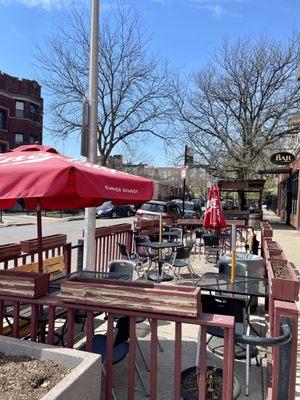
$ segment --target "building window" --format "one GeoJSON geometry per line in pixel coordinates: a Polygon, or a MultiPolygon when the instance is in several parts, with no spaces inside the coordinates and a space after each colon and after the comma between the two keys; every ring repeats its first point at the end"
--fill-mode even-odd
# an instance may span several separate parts
{"type": "Polygon", "coordinates": [[[16,101],[16,107],[15,116],[18,118],[24,118],[24,102],[22,101],[16,101]]]}
{"type": "Polygon", "coordinates": [[[30,120],[34,121],[38,121],[38,106],[34,104],[31,103],[30,106],[30,120]]]}
{"type": "Polygon", "coordinates": [[[296,215],[297,213],[297,207],[298,191],[298,187],[299,173],[297,173],[292,177],[291,182],[291,198],[292,202],[291,207],[291,214],[296,215]]]}
{"type": "Polygon", "coordinates": [[[34,135],[30,135],[30,141],[29,139],[31,145],[32,144],[36,144],[34,143],[38,142],[38,140],[37,136],[34,135]]]}
{"type": "Polygon", "coordinates": [[[2,110],[0,110],[0,129],[6,129],[6,112],[2,110]]]}
{"type": "Polygon", "coordinates": [[[24,134],[22,133],[15,133],[15,147],[16,147],[20,146],[24,144],[24,134]]]}

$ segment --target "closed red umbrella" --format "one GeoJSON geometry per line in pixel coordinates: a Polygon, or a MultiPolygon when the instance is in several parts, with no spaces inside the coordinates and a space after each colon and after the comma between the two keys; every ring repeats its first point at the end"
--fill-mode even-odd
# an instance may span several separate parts
{"type": "Polygon", "coordinates": [[[213,228],[223,228],[227,227],[227,225],[222,208],[220,196],[218,186],[215,184],[213,184],[210,189],[209,195],[203,220],[203,225],[206,229],[213,228]]]}
{"type": "Polygon", "coordinates": [[[38,211],[38,238],[40,239],[39,268],[42,269],[42,258],[41,245],[42,241],[41,228],[41,209],[47,210],[64,209],[73,209],[98,206],[106,199],[110,199],[115,204],[139,204],[153,198],[153,180],[143,178],[64,156],[58,153],[54,148],[38,145],[31,146],[21,146],[10,152],[0,154],[0,209],[10,209],[19,198],[23,198],[27,208],[38,211]]]}

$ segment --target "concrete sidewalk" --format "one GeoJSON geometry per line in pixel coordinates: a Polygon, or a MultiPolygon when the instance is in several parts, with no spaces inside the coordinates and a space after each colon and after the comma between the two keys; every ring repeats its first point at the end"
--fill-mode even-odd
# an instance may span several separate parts
{"type": "MultiPolygon", "coordinates": [[[[31,215],[23,214],[15,213],[17,214],[4,214],[2,215],[2,219],[3,223],[0,223],[0,228],[12,226],[16,226],[35,225],[36,223],[36,217],[35,215],[31,215]]],[[[51,217],[43,216],[42,218],[44,222],[64,222],[78,220],[82,220],[84,219],[84,215],[80,215],[78,216],[70,216],[61,218],[59,217],[51,217]]]]}
{"type": "MultiPolygon", "coordinates": [[[[275,240],[279,243],[283,250],[288,260],[295,265],[295,271],[298,277],[300,277],[300,232],[282,222],[278,216],[277,216],[271,211],[264,210],[264,219],[269,220],[273,230],[274,241],[275,240]]],[[[296,398],[300,398],[300,317],[299,315],[298,324],[298,338],[297,361],[296,386],[296,398]]],[[[297,303],[298,310],[300,310],[300,300],[297,303]]]]}

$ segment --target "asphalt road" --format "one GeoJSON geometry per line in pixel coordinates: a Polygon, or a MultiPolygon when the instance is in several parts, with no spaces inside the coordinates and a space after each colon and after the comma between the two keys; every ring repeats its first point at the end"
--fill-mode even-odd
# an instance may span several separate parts
{"type": "MultiPolygon", "coordinates": [[[[78,239],[83,238],[84,220],[65,221],[56,219],[52,220],[49,218],[43,220],[43,236],[58,234],[67,234],[68,242],[72,241],[72,244],[76,244],[78,239]]],[[[36,237],[36,224],[32,225],[16,226],[0,227],[0,245],[8,243],[18,242],[22,240],[31,239],[36,237]]],[[[127,217],[129,218],[105,219],[97,219],[96,224],[97,227],[113,225],[123,223],[133,223],[134,217],[127,217]]]]}

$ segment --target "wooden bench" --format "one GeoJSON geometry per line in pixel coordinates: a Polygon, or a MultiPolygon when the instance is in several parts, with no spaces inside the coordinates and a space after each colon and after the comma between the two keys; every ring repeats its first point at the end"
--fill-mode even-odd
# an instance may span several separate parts
{"type": "MultiPolygon", "coordinates": [[[[65,276],[69,273],[67,266],[65,264],[65,258],[64,254],[59,256],[43,260],[43,273],[49,273],[50,275],[50,281],[52,281],[61,278],[65,276]]],[[[10,270],[15,271],[38,272],[38,262],[33,262],[33,263],[22,265],[21,266],[10,269],[10,270]]]]}

